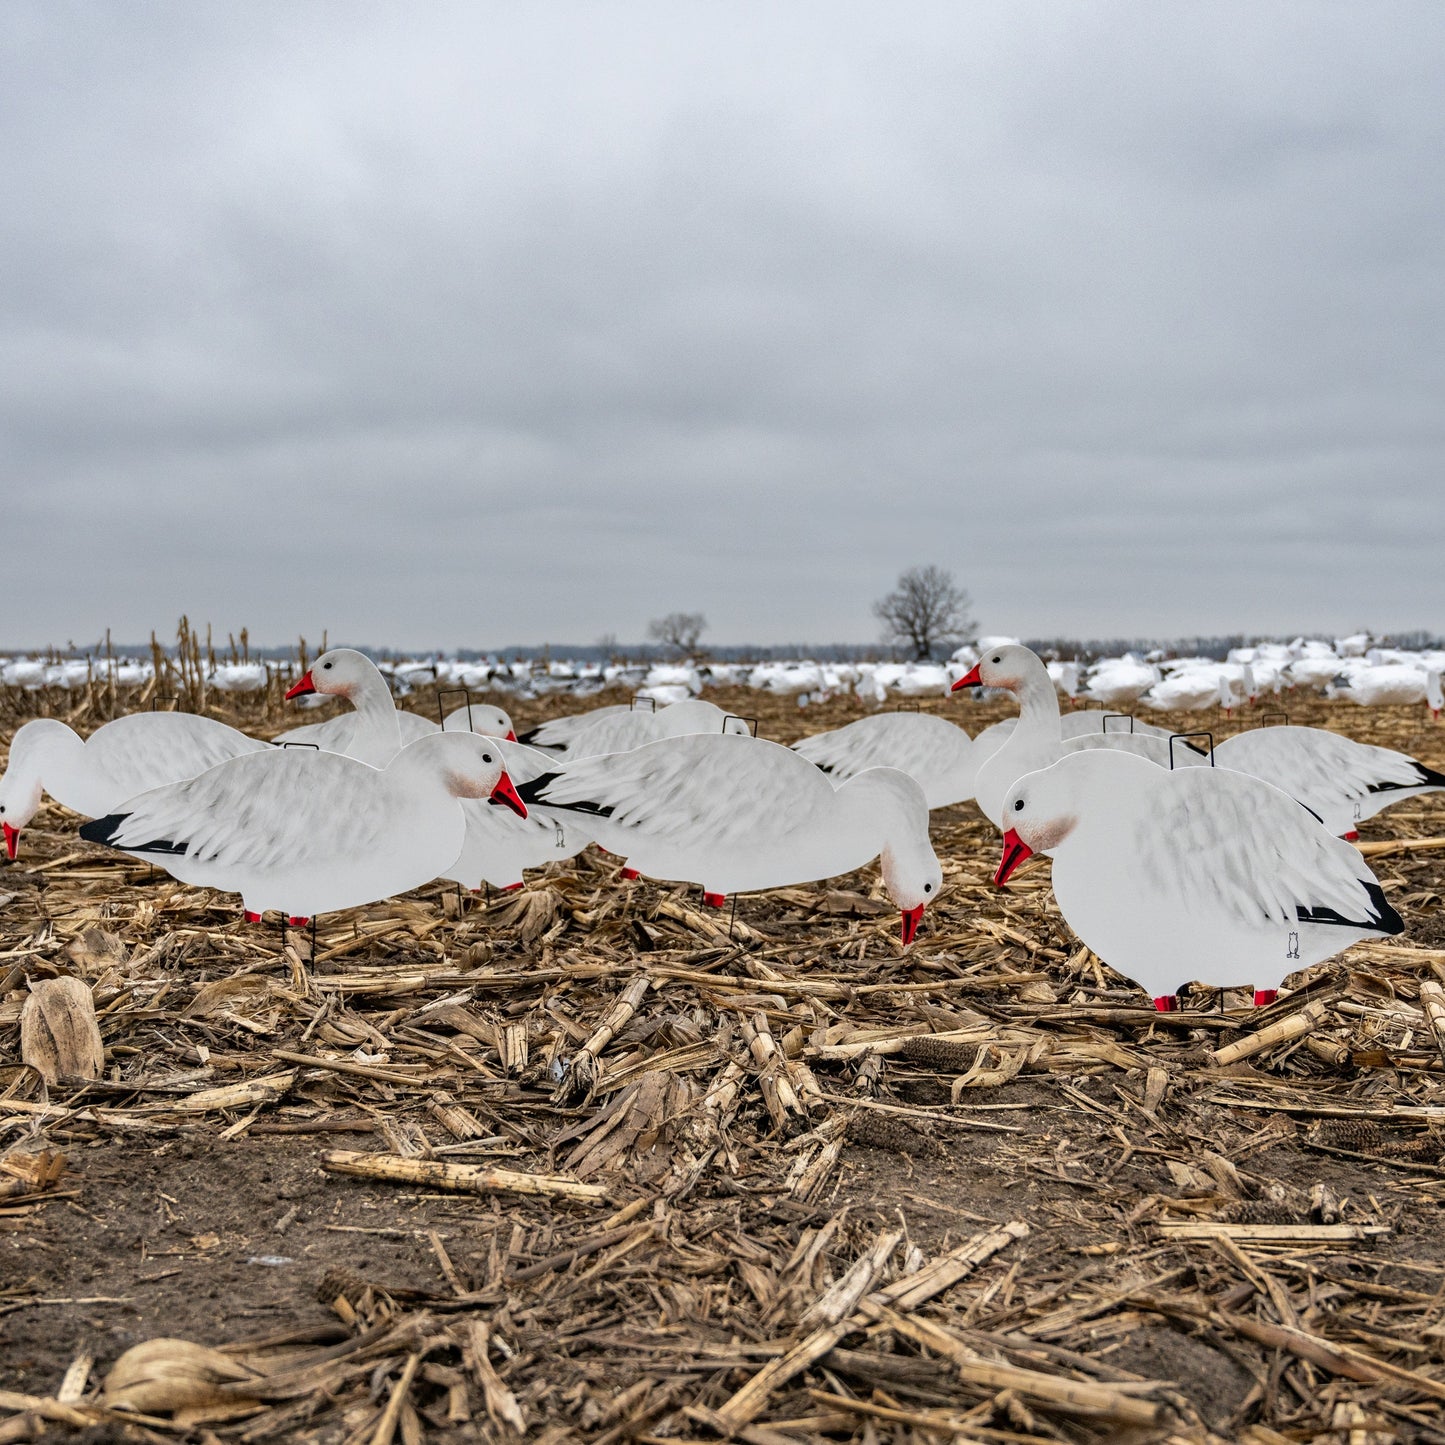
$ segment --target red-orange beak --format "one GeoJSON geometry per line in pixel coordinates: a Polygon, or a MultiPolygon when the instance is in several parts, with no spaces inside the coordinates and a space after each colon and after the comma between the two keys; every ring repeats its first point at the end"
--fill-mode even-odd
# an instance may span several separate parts
{"type": "Polygon", "coordinates": [[[17,855],[20,829],[6,823],[2,825],[6,852],[8,859],[12,861],[16,859],[17,855]]]}
{"type": "Polygon", "coordinates": [[[507,734],[505,735],[504,740],[516,743],[518,740],[514,730],[509,730],[507,734]]]}
{"type": "Polygon", "coordinates": [[[1018,866],[1032,856],[1032,849],[1024,843],[1015,830],[1011,828],[1005,832],[1003,840],[1003,855],[993,880],[995,886],[1002,888],[1018,866]]]}
{"type": "Polygon", "coordinates": [[[524,820],[529,815],[526,806],[518,794],[508,774],[503,772],[489,797],[489,802],[508,807],[524,820]]]}
{"type": "Polygon", "coordinates": [[[903,946],[907,947],[913,942],[924,913],[924,905],[920,905],[910,910],[901,910],[901,939],[903,946]]]}
{"type": "Polygon", "coordinates": [[[983,685],[980,674],[980,665],[976,664],[971,670],[952,685],[951,691],[956,692],[964,688],[983,685]]]}
{"type": "Polygon", "coordinates": [[[285,695],[285,700],[290,700],[299,696],[316,692],[312,672],[308,669],[302,677],[285,695]]]}

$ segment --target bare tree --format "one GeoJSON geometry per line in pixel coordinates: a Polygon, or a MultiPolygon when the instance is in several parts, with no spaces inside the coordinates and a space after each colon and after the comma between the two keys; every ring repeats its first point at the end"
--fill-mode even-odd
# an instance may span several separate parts
{"type": "Polygon", "coordinates": [[[900,575],[895,590],[874,604],[874,614],[884,623],[885,639],[889,644],[910,647],[916,660],[928,659],[944,646],[961,641],[974,627],[968,612],[971,602],[967,591],[957,586],[951,572],[933,565],[908,569],[900,575]]]}
{"type": "Polygon", "coordinates": [[[674,651],[680,656],[689,656],[696,653],[701,635],[708,625],[705,616],[700,613],[674,612],[649,622],[648,635],[674,651]]]}

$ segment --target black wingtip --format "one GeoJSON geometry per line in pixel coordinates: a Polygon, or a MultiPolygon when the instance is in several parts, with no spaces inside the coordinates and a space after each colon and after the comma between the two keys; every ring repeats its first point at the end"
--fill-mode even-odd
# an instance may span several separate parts
{"type": "Polygon", "coordinates": [[[119,833],[121,826],[129,815],[125,814],[112,814],[84,823],[79,830],[79,836],[87,841],[105,846],[113,846],[112,841],[119,833]]]}
{"type": "Polygon", "coordinates": [[[1366,889],[1371,901],[1374,925],[1386,936],[1398,935],[1405,931],[1404,921],[1388,900],[1378,882],[1362,880],[1365,884],[1366,889]]]}
{"type": "Polygon", "coordinates": [[[1421,784],[1445,789],[1445,773],[1418,762],[1414,763],[1421,776],[1420,780],[1421,784]]]}
{"type": "Polygon", "coordinates": [[[130,853],[183,854],[186,850],[186,844],[160,839],[121,846],[114,841],[130,814],[112,814],[83,824],[79,830],[79,836],[88,841],[130,853]]]}
{"type": "Polygon", "coordinates": [[[604,805],[588,800],[582,800],[565,803],[543,797],[542,794],[547,785],[563,774],[554,771],[546,773],[517,786],[518,794],[529,808],[538,805],[557,810],[573,811],[599,817],[610,817],[614,810],[612,805],[604,805]]]}
{"type": "Polygon", "coordinates": [[[565,752],[565,745],[553,743],[539,742],[536,737],[545,725],[545,723],[518,735],[516,741],[521,744],[528,746],[540,751],[557,754],[565,752]]]}
{"type": "Polygon", "coordinates": [[[560,775],[556,772],[548,772],[539,775],[535,778],[516,785],[516,791],[526,805],[530,807],[542,801],[539,795],[541,791],[548,784],[560,775]]]}

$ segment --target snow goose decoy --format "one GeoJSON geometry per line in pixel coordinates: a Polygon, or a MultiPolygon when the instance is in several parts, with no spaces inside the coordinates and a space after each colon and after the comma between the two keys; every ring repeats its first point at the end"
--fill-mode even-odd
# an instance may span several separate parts
{"type": "MultiPolygon", "coordinates": [[[[1018,720],[1000,745],[978,764],[974,791],[979,808],[1000,831],[1005,827],[1003,805],[1006,792],[1019,777],[1048,766],[1067,752],[1101,749],[1136,754],[1166,768],[1170,760],[1170,743],[1157,735],[1157,729],[1133,731],[1091,731],[1066,739],[1062,734],[1058,697],[1043,663],[1030,649],[1016,643],[990,651],[954,685],[954,690],[980,685],[1013,691],[1021,706],[1018,720]]],[[[1181,743],[1173,748],[1177,763],[1204,761],[1198,753],[1181,743]]]]}
{"type": "Polygon", "coordinates": [[[1356,850],[1333,836],[1293,798],[1257,778],[1219,768],[1163,769],[1128,753],[1096,750],[1070,755],[1015,782],[1004,799],[1008,825],[995,882],[1002,887],[1014,869],[1034,852],[1052,854],[1052,885],[1062,915],[1083,943],[1114,969],[1144,987],[1162,1012],[1176,1007],[1177,985],[1196,978],[1217,987],[1253,986],[1257,1005],[1271,1003],[1283,976],[1324,961],[1362,938],[1398,935],[1405,926],[1356,850]]]}
{"type": "Polygon", "coordinates": [[[374,663],[361,652],[345,647],[326,651],[284,695],[287,700],[310,694],[345,698],[355,710],[327,721],[295,727],[279,735],[278,742],[310,744],[321,750],[338,753],[381,768],[405,745],[440,729],[437,724],[419,716],[396,709],[389,684],[374,663]]]}
{"type": "Polygon", "coordinates": [[[1248,730],[1217,743],[1214,754],[1217,767],[1253,775],[1282,790],[1314,812],[1330,832],[1351,839],[1357,835],[1358,824],[1405,798],[1445,789],[1445,774],[1398,751],[1358,742],[1325,729],[1301,726],[1272,726],[1248,730]]]}
{"type": "Polygon", "coordinates": [[[518,742],[511,716],[505,710],[494,705],[475,702],[470,702],[446,714],[441,724],[441,731],[471,731],[480,735],[495,737],[513,743],[518,742]]]}
{"type": "Polygon", "coordinates": [[[631,709],[604,716],[591,726],[575,735],[565,747],[552,750],[565,761],[628,751],[661,739],[697,734],[748,734],[749,728],[745,721],[702,699],[691,698],[659,708],[654,712],[648,709],[631,709]]]}
{"type": "Polygon", "coordinates": [[[880,857],[884,886],[902,914],[902,942],[912,943],[926,904],[938,896],[943,876],[928,836],[928,808],[921,787],[905,773],[893,768],[869,768],[834,788],[815,766],[786,747],[750,737],[717,733],[664,739],[624,753],[582,759],[524,784],[519,791],[529,805],[579,812],[602,847],[627,859],[629,870],[656,878],[702,885],[706,904],[720,908],[729,893],[777,888],[839,876],[880,857]]]}
{"type": "Polygon", "coordinates": [[[875,765],[892,767],[908,773],[921,786],[930,810],[972,799],[977,762],[972,740],[964,729],[940,717],[923,713],[902,712],[871,715],[838,729],[802,738],[791,747],[839,783],[875,765]]]}
{"type": "Polygon", "coordinates": [[[449,869],[463,848],[466,825],[459,799],[495,799],[525,817],[526,810],[507,776],[498,744],[473,734],[437,732],[406,747],[382,770],[336,753],[306,749],[269,749],[225,762],[191,779],[141,793],[80,830],[84,839],[151,860],[186,884],[241,893],[248,921],[258,921],[267,909],[277,909],[298,927],[320,914],[373,902],[425,884],[449,869]]]}
{"type": "Polygon", "coordinates": [[[520,735],[518,741],[537,750],[565,753],[579,735],[604,718],[631,712],[631,704],[612,704],[577,714],[572,714],[548,720],[520,735]]]}
{"type": "Polygon", "coordinates": [[[266,744],[213,719],[184,713],[148,712],[123,716],[103,725],[85,740],[57,719],[38,719],[25,723],[12,738],[6,770],[0,781],[0,819],[8,857],[16,858],[19,833],[37,812],[45,791],[66,808],[91,818],[106,814],[125,798],[160,785],[192,777],[225,760],[268,749],[266,744]]]}
{"type": "MultiPolygon", "coordinates": [[[[439,875],[476,892],[485,884],[507,892],[523,887],[523,871],[575,856],[593,840],[590,832],[576,814],[556,814],[539,805],[530,809],[524,818],[507,809],[465,798],[461,805],[466,822],[465,842],[455,862],[439,875]]],[[[523,785],[557,766],[549,755],[520,744],[498,740],[507,773],[514,785],[523,785]]]]}

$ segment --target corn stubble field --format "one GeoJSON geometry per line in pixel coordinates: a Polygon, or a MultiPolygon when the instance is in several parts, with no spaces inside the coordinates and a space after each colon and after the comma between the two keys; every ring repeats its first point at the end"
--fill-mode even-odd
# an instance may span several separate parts
{"type": "MultiPolygon", "coordinates": [[[[47,804],[0,884],[0,1439],[222,1441],[703,1440],[1251,1441],[1445,1441],[1445,1016],[1432,991],[1445,976],[1445,801],[1425,797],[1364,825],[1363,848],[1409,928],[1398,942],[1358,946],[1258,1013],[1241,992],[1165,1017],[1077,945],[1052,905],[1045,859],[993,889],[998,837],[970,804],[933,814],[947,888],[907,955],[873,868],[839,881],[742,898],[734,931],[690,889],[617,881],[617,862],[592,849],[511,896],[459,901],[449,884],[320,922],[317,939],[243,924],[238,904],[77,842],[74,820],[47,804]],[[92,991],[106,1050],[102,1081],[50,1087],[20,1062],[20,1016],[29,983],[64,975],[92,991]]],[[[1445,764],[1445,732],[1421,709],[1368,709],[1290,698],[1290,716],[1445,764]]],[[[800,711],[792,701],[719,692],[781,743],[862,715],[853,698],[800,711]]],[[[208,710],[263,737],[296,720],[271,697],[208,710]]],[[[938,699],[924,704],[976,730],[1012,708],[938,699]]],[[[137,702],[96,691],[71,718],[83,732],[137,702]]],[[[577,705],[504,699],[522,729],[577,705]]],[[[48,700],[16,692],[2,700],[4,737],[48,700]]]]}

